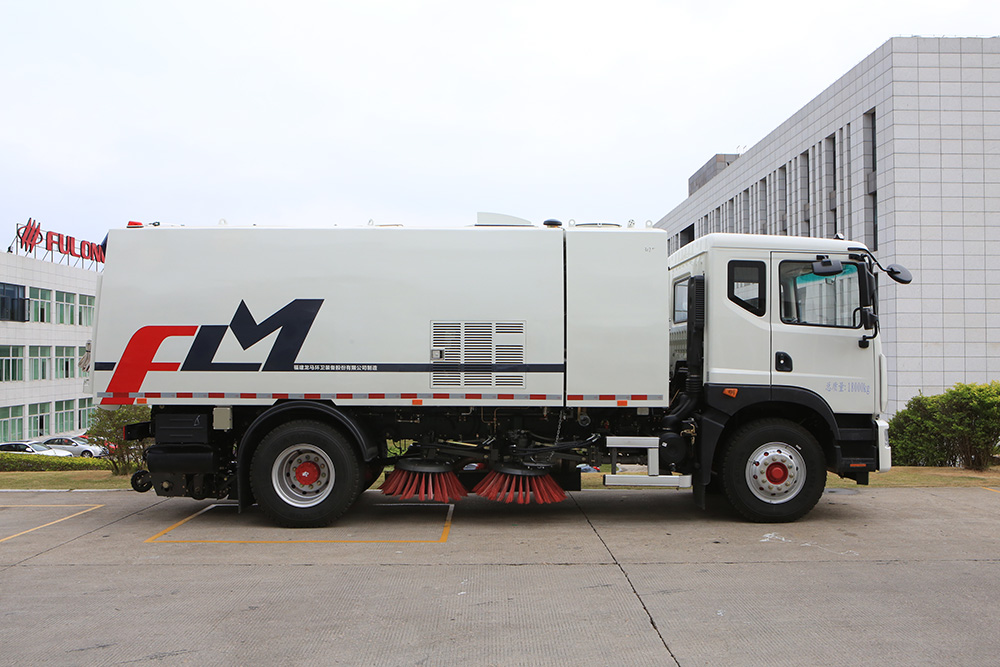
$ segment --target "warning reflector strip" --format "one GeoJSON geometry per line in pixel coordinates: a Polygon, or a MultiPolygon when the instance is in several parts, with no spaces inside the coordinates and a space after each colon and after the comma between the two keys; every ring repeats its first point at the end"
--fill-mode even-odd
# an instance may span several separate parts
{"type": "Polygon", "coordinates": [[[663,401],[663,395],[635,394],[620,395],[600,394],[569,394],[566,401],[605,401],[609,402],[632,401],[663,401]]]}
{"type": "MultiPolygon", "coordinates": [[[[474,393],[342,393],[264,393],[228,392],[97,392],[97,398],[124,399],[193,399],[262,400],[372,400],[413,401],[440,400],[477,401],[562,401],[562,394],[516,394],[510,393],[496,394],[474,393]]],[[[632,394],[623,395],[611,394],[571,394],[566,396],[567,402],[604,402],[624,406],[631,402],[662,401],[664,395],[632,394]]]]}
{"type": "Polygon", "coordinates": [[[436,393],[258,393],[236,392],[136,392],[125,393],[115,392],[98,392],[98,398],[130,399],[262,399],[334,400],[504,400],[533,401],[555,401],[563,399],[561,394],[528,394],[436,393]]]}

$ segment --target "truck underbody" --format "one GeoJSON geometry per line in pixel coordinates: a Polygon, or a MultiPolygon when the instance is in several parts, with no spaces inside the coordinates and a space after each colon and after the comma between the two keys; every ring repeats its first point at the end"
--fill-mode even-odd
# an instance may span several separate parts
{"type": "MultiPolygon", "coordinates": [[[[737,510],[754,521],[791,521],[809,511],[818,499],[815,478],[829,470],[865,485],[870,471],[878,469],[874,424],[869,416],[827,418],[800,403],[774,402],[768,407],[756,402],[748,413],[707,409],[678,422],[668,410],[470,407],[462,410],[429,407],[420,409],[346,408],[313,401],[286,401],[266,409],[245,407],[220,409],[212,406],[154,407],[151,422],[131,426],[129,437],[152,436],[156,442],[145,451],[147,469],[136,477],[137,490],[155,489],[157,495],[238,499],[241,509],[257,503],[279,524],[295,526],[324,525],[346,510],[350,502],[334,514],[294,518],[280,512],[289,499],[306,508],[326,498],[333,486],[321,476],[324,467],[338,470],[339,480],[350,479],[350,500],[374,483],[386,467],[436,473],[456,473],[465,490],[471,490],[493,470],[512,477],[549,477],[563,491],[580,489],[580,464],[606,470],[605,485],[693,487],[696,502],[703,507],[705,492],[726,491],[726,473],[733,477],[727,497],[747,486],[736,483],[749,465],[773,469],[756,495],[745,501],[730,497],[737,510]],[[771,452],[741,454],[745,460],[727,463],[726,454],[752,436],[754,428],[784,433],[784,441],[771,437],[782,458],[771,461],[771,452]],[[304,456],[272,454],[271,441],[290,437],[288,447],[304,456]],[[647,474],[616,475],[623,464],[647,466],[647,474]],[[285,501],[269,505],[267,494],[275,487],[284,488],[285,501]],[[314,470],[315,478],[301,477],[307,470],[314,470]]],[[[723,388],[708,388],[706,403],[722,393],[723,388]]]]}

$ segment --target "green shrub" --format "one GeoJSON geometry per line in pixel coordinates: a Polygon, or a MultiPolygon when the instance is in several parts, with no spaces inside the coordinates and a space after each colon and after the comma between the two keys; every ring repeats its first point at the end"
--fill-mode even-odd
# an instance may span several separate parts
{"type": "Polygon", "coordinates": [[[106,446],[115,445],[109,456],[112,471],[114,475],[123,475],[130,474],[143,466],[144,447],[152,442],[123,439],[123,429],[126,425],[150,420],[150,407],[142,405],[124,405],[112,410],[99,409],[95,411],[94,417],[87,432],[91,436],[95,436],[104,442],[106,446]]]}
{"type": "Polygon", "coordinates": [[[105,459],[85,457],[65,457],[12,453],[0,453],[0,472],[66,471],[87,470],[109,470],[113,468],[111,462],[105,459]]]}
{"type": "Polygon", "coordinates": [[[943,394],[932,396],[917,395],[910,400],[904,409],[895,415],[889,425],[889,437],[893,452],[894,463],[900,465],[957,466],[972,470],[982,470],[988,468],[997,452],[1000,439],[1000,382],[995,381],[988,384],[958,384],[943,394]]]}
{"type": "Polygon", "coordinates": [[[905,408],[896,414],[889,423],[889,439],[892,450],[893,463],[897,465],[916,466],[953,466],[957,464],[956,458],[939,432],[936,423],[940,396],[926,396],[919,394],[910,399],[905,408]]]}

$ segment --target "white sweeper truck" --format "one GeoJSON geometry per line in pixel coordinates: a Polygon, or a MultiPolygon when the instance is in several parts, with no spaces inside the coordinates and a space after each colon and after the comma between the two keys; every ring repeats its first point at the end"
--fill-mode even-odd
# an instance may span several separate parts
{"type": "Polygon", "coordinates": [[[126,427],[129,439],[152,438],[132,487],[166,496],[236,500],[242,509],[255,504],[276,524],[293,527],[323,526],[340,517],[389,465],[393,469],[380,488],[387,495],[453,503],[471,492],[503,503],[554,502],[580,487],[580,464],[607,465],[606,486],[690,488],[702,508],[706,492],[721,492],[738,512],[753,522],[788,522],[807,514],[823,493],[827,470],[866,485],[870,473],[891,467],[886,425],[887,365],[881,349],[877,311],[878,272],[905,284],[911,275],[897,264],[884,268],[862,244],[842,240],[710,233],[668,255],[668,233],[658,229],[548,223],[544,225],[422,229],[391,227],[307,229],[195,228],[132,224],[109,233],[92,351],[94,400],[103,408],[140,404],[151,406],[151,420],[126,427]],[[646,466],[643,474],[619,474],[622,463],[646,466]]]}

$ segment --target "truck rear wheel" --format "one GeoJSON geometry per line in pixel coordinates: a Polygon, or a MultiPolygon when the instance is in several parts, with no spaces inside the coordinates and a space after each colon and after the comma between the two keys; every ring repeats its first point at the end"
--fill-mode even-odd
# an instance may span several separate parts
{"type": "Polygon", "coordinates": [[[253,492],[262,511],[277,524],[288,527],[318,527],[328,525],[344,513],[359,495],[361,486],[361,467],[357,454],[343,435],[325,424],[313,421],[295,421],[277,427],[264,437],[253,456],[250,475],[253,492]]]}
{"type": "Polygon", "coordinates": [[[816,438],[804,428],[790,421],[779,419],[768,419],[753,422],[742,427],[733,435],[723,461],[722,478],[724,492],[731,505],[744,517],[755,522],[790,522],[802,517],[814,507],[823,493],[826,479],[825,460],[816,438]]]}

